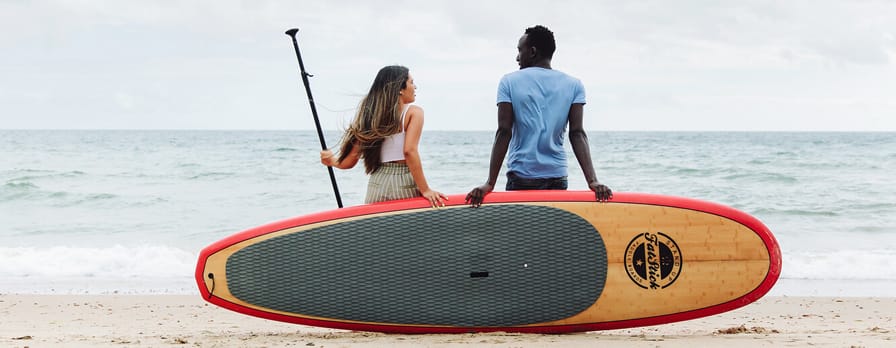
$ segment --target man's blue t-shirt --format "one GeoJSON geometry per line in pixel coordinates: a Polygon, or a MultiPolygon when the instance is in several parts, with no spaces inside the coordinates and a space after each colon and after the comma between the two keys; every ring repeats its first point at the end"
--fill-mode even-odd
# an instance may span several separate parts
{"type": "Polygon", "coordinates": [[[530,67],[507,74],[500,80],[497,96],[497,103],[508,102],[512,104],[514,114],[513,135],[510,143],[507,163],[508,171],[525,178],[550,178],[567,176],[567,160],[564,143],[569,111],[572,104],[585,104],[585,94],[584,87],[580,80],[559,71],[537,67],[530,67]]]}

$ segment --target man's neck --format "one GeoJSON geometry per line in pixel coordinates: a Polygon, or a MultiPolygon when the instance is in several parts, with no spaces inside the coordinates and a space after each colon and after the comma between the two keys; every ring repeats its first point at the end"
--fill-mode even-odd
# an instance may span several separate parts
{"type": "Polygon", "coordinates": [[[541,60],[540,60],[531,66],[547,69],[552,69],[551,66],[551,60],[549,59],[543,59],[541,60]]]}

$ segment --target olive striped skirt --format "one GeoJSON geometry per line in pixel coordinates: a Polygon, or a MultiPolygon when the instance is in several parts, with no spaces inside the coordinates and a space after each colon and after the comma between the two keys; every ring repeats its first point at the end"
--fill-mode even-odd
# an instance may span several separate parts
{"type": "Polygon", "coordinates": [[[406,164],[398,163],[383,163],[375,172],[370,175],[365,201],[366,204],[392,200],[411,198],[421,196],[406,164]]]}

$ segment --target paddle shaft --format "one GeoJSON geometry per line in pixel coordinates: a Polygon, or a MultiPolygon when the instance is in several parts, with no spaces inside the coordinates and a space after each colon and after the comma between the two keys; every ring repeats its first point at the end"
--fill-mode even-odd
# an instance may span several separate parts
{"type": "MultiPolygon", "coordinates": [[[[291,37],[300,70],[300,74],[305,88],[315,124],[322,150],[326,150],[327,148],[326,144],[311,91],[308,77],[313,76],[306,72],[300,52],[296,37],[298,29],[294,28],[286,31],[285,33],[291,37]]],[[[334,168],[327,166],[328,171],[338,207],[342,208],[343,206],[337,183],[335,177],[334,168]]]]}

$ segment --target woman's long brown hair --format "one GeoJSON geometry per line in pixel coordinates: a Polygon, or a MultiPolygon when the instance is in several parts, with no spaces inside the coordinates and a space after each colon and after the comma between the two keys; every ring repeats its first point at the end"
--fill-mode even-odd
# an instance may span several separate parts
{"type": "Polygon", "coordinates": [[[361,156],[364,160],[365,172],[370,174],[376,171],[381,165],[381,147],[384,139],[402,130],[399,92],[406,87],[409,74],[409,69],[403,66],[392,65],[380,69],[368,93],[360,102],[356,116],[342,138],[338,160],[342,161],[346,158],[355,146],[361,146],[361,156]]]}

